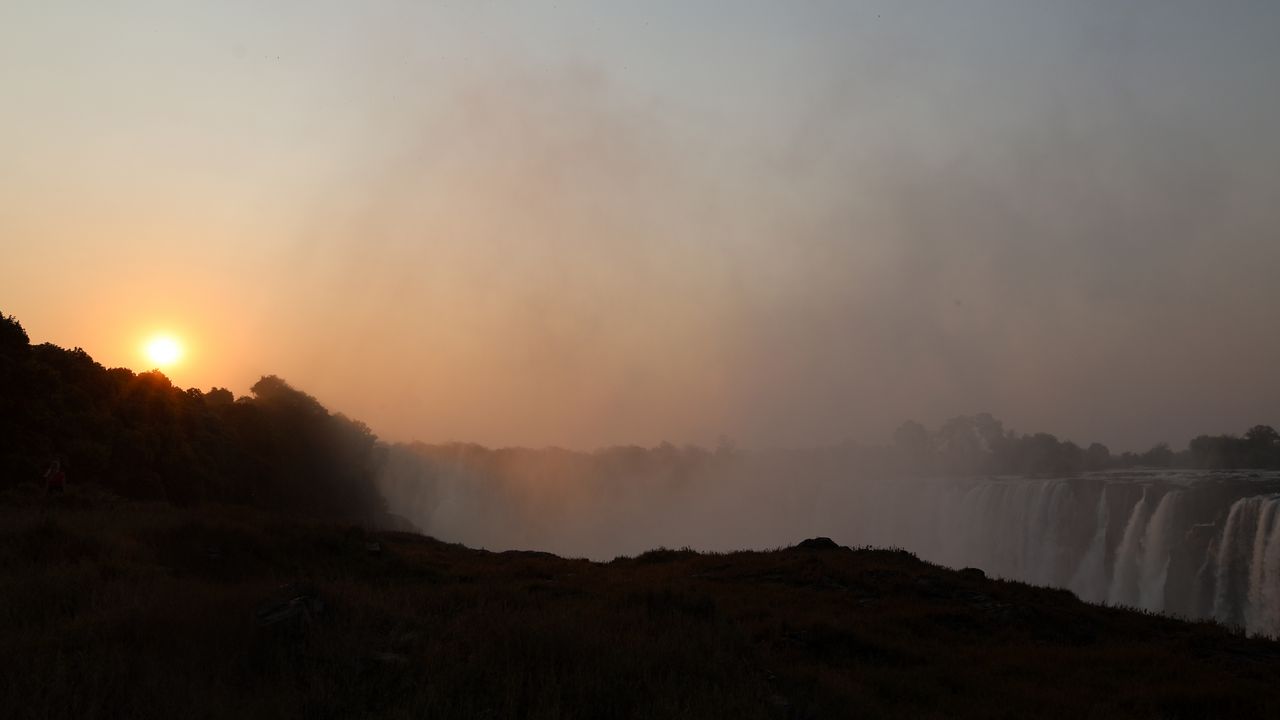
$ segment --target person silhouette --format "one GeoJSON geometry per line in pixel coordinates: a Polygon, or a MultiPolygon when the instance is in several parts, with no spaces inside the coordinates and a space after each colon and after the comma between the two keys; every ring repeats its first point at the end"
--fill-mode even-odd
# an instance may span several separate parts
{"type": "Polygon", "coordinates": [[[54,459],[44,474],[46,482],[46,494],[61,493],[65,491],[66,481],[66,476],[61,467],[60,460],[54,459]]]}

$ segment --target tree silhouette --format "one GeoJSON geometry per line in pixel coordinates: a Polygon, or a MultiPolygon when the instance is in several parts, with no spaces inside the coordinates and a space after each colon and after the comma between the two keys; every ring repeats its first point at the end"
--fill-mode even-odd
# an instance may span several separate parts
{"type": "Polygon", "coordinates": [[[210,501],[255,503],[331,516],[354,517],[380,512],[383,506],[374,485],[376,439],[364,424],[331,414],[318,401],[270,375],[255,384],[252,397],[236,402],[226,388],[214,388],[207,392],[177,388],[159,370],[136,374],[125,368],[105,369],[80,348],[66,350],[50,344],[32,346],[17,319],[0,314],[0,485],[34,481],[53,456],[62,458],[72,483],[93,483],[128,497],[191,503],[210,501]]]}

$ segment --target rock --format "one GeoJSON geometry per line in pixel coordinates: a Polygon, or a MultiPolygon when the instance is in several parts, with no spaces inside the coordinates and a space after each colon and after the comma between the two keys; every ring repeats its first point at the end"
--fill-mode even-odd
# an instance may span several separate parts
{"type": "Polygon", "coordinates": [[[389,513],[383,513],[374,518],[374,525],[377,529],[381,530],[397,532],[405,532],[419,534],[422,532],[418,526],[403,516],[389,513]]]}
{"type": "Polygon", "coordinates": [[[795,547],[800,549],[817,550],[829,550],[841,548],[834,541],[827,537],[817,537],[804,540],[795,547]]]}
{"type": "Polygon", "coordinates": [[[985,572],[979,568],[969,567],[965,567],[959,571],[962,576],[977,579],[985,579],[986,577],[985,572]]]}
{"type": "Polygon", "coordinates": [[[262,603],[253,614],[253,619],[261,626],[282,625],[310,625],[324,613],[324,601],[312,594],[301,594],[284,600],[280,600],[262,603]]]}

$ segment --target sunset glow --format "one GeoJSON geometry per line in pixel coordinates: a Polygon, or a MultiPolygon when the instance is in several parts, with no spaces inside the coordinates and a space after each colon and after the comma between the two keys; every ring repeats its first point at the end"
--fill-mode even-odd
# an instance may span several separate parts
{"type": "Polygon", "coordinates": [[[1280,241],[1277,49],[1280,3],[1244,3],[1228,14],[1215,3],[1064,3],[1047,0],[924,4],[869,0],[790,4],[604,3],[308,3],[304,14],[255,3],[147,3],[124,0],[53,12],[43,3],[0,3],[4,157],[0,180],[0,311],[18,316],[34,342],[82,347],[107,368],[161,369],[183,388],[248,390],[263,374],[277,374],[393,440],[440,440],[589,449],[616,444],[710,443],[723,434],[745,447],[881,441],[906,417],[925,422],[983,409],[1013,425],[1135,450],[1248,427],[1280,407],[1280,334],[1257,331],[1280,323],[1280,241]]]}
{"type": "Polygon", "coordinates": [[[152,337],[145,345],[145,354],[149,362],[154,363],[156,367],[163,368],[176,364],[182,358],[183,352],[182,344],[175,338],[167,335],[152,337]]]}
{"type": "Polygon", "coordinates": [[[1039,717],[1280,717],[1280,41],[1280,0],[924,0],[200,2],[0,0],[0,678],[0,705],[23,717],[277,715],[647,717],[1039,717]]]}

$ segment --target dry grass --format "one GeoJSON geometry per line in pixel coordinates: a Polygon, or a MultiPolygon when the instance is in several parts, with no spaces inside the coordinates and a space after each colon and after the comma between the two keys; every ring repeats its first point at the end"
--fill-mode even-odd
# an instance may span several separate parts
{"type": "Polygon", "coordinates": [[[1219,628],[1081,604],[1071,594],[944,571],[892,550],[802,549],[720,555],[665,550],[603,564],[532,553],[487,553],[408,534],[375,534],[234,508],[178,509],[73,495],[50,505],[25,497],[0,506],[0,707],[7,718],[398,717],[514,718],[1133,717],[1143,718],[1280,717],[1274,683],[1280,676],[1280,646],[1219,628]],[[325,606],[307,618],[261,627],[254,614],[264,603],[298,594],[314,595],[325,606]]]}

